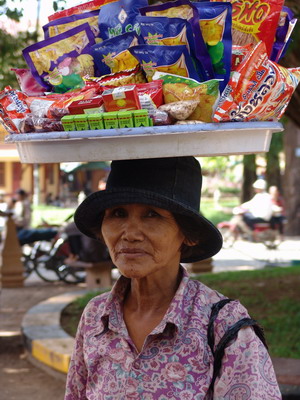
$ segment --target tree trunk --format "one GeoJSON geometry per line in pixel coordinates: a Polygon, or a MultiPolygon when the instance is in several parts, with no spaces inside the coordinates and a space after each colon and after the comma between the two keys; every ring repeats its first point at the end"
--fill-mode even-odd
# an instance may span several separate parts
{"type": "Polygon", "coordinates": [[[278,133],[274,133],[272,139],[270,147],[269,152],[266,153],[266,160],[267,164],[266,171],[266,180],[268,183],[268,187],[273,186],[277,186],[280,192],[283,191],[281,179],[280,163],[279,154],[282,149],[282,133],[280,132],[278,133]]]}
{"type": "Polygon", "coordinates": [[[284,182],[284,194],[286,214],[288,222],[285,230],[285,234],[293,236],[300,235],[300,158],[300,154],[297,153],[300,151],[300,127],[295,124],[291,119],[285,126],[284,143],[286,163],[284,182]]]}
{"type": "Polygon", "coordinates": [[[253,192],[252,185],[256,179],[256,158],[255,154],[251,154],[249,155],[245,155],[243,158],[243,180],[241,198],[241,203],[243,203],[251,199],[253,195],[253,192]]]}

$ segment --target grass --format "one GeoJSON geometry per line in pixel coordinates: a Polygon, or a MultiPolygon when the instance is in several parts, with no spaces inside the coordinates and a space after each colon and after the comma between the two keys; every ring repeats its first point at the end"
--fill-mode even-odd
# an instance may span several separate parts
{"type": "Polygon", "coordinates": [[[232,216],[232,212],[231,211],[235,206],[239,205],[239,198],[234,196],[227,198],[221,198],[219,204],[220,208],[216,207],[213,198],[201,198],[201,211],[204,216],[216,225],[220,222],[226,220],[230,220],[232,216]]]}
{"type": "Polygon", "coordinates": [[[34,227],[39,226],[44,219],[48,223],[52,225],[56,225],[60,226],[70,215],[74,214],[75,208],[67,208],[51,206],[43,205],[39,205],[37,206],[33,206],[32,219],[32,226],[34,227]]]}
{"type": "MultiPolygon", "coordinates": [[[[299,289],[300,285],[300,267],[277,267],[272,269],[248,271],[224,272],[216,274],[202,274],[195,277],[208,286],[218,291],[231,298],[239,299],[243,305],[247,308],[252,318],[256,319],[264,328],[269,346],[271,355],[275,357],[300,358],[300,293],[299,289]]],[[[64,310],[62,317],[62,326],[68,333],[74,336],[79,319],[84,307],[91,298],[98,294],[98,292],[91,292],[86,295],[78,299],[64,310]]]]}

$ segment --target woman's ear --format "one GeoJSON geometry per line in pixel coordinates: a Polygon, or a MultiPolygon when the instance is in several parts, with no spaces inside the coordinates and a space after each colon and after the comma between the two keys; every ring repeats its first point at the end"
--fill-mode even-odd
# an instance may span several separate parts
{"type": "Polygon", "coordinates": [[[194,246],[200,243],[198,242],[200,241],[193,241],[186,238],[185,238],[183,242],[183,244],[185,244],[187,246],[194,246]]]}

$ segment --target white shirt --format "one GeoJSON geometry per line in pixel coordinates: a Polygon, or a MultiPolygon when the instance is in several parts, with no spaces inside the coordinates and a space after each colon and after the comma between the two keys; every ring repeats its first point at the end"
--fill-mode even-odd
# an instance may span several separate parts
{"type": "Polygon", "coordinates": [[[251,213],[254,218],[261,218],[267,221],[271,219],[272,214],[273,210],[272,199],[270,195],[266,192],[261,192],[263,193],[258,193],[249,201],[243,204],[242,207],[246,209],[251,213]]]}

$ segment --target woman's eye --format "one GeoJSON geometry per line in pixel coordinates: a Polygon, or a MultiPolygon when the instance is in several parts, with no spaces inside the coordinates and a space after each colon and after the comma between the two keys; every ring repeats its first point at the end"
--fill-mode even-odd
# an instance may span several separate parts
{"type": "Polygon", "coordinates": [[[158,217],[159,215],[156,211],[152,210],[149,210],[146,215],[149,219],[150,218],[158,217]]]}
{"type": "Polygon", "coordinates": [[[111,209],[109,213],[109,216],[112,217],[122,218],[122,217],[126,216],[126,213],[124,209],[120,208],[115,208],[117,209],[111,209]]]}

